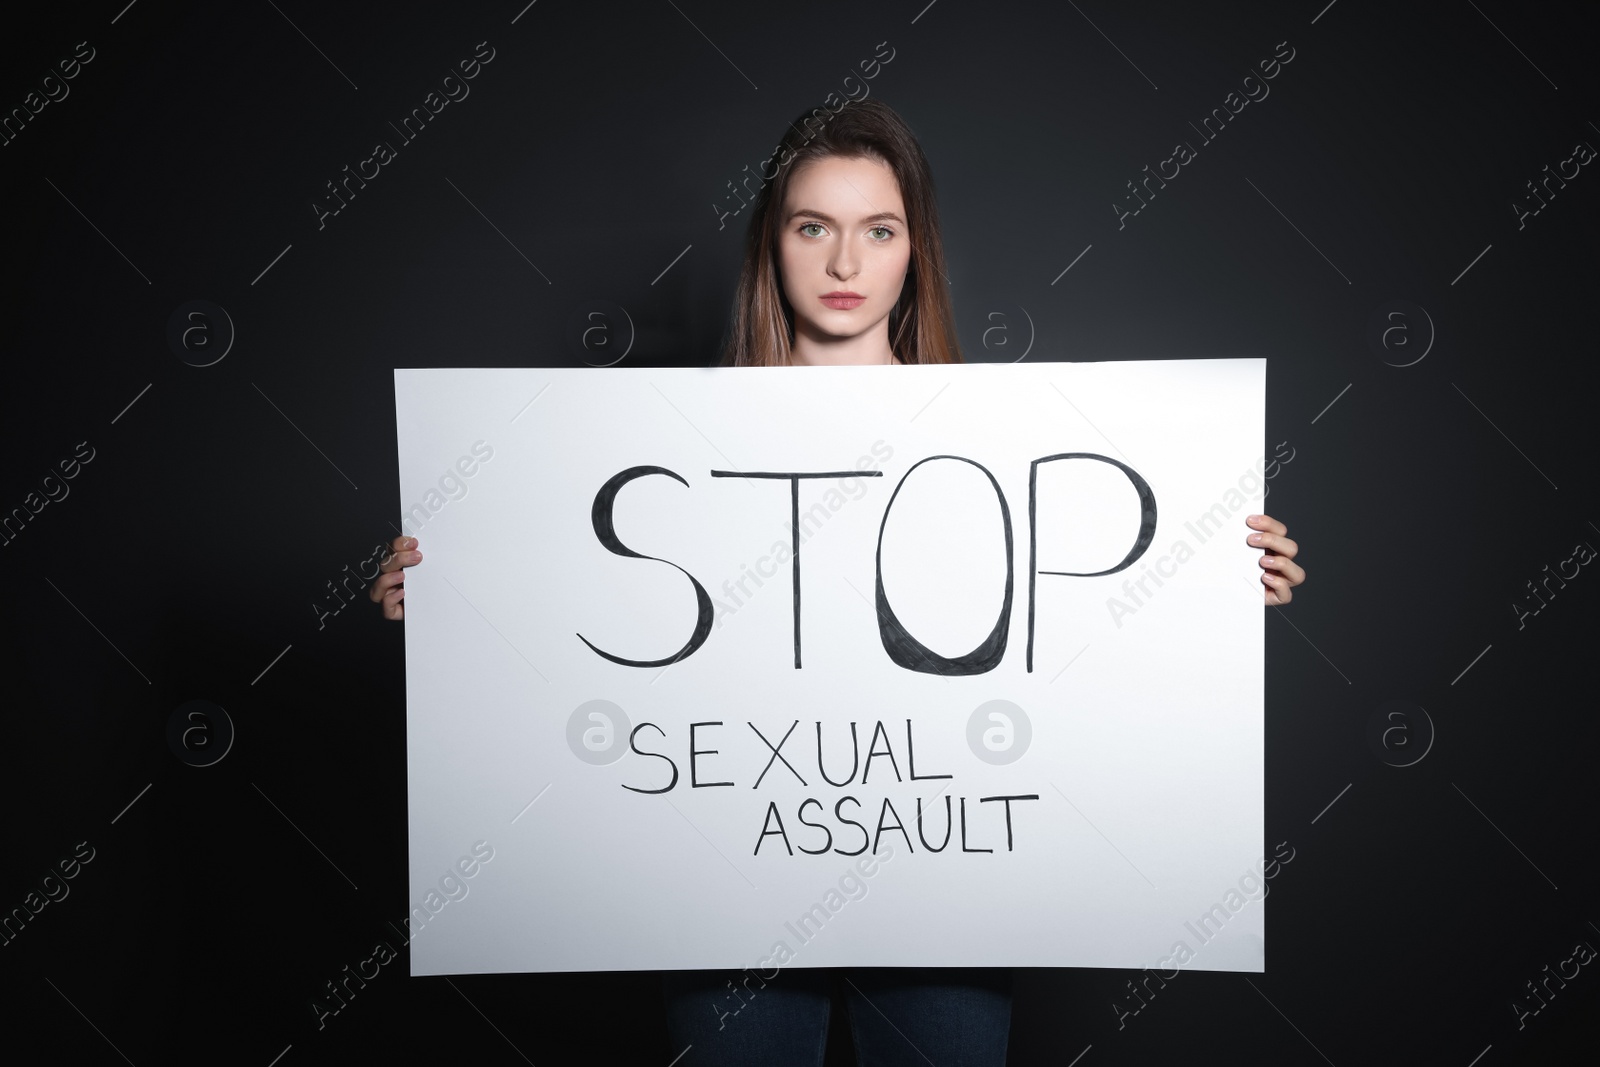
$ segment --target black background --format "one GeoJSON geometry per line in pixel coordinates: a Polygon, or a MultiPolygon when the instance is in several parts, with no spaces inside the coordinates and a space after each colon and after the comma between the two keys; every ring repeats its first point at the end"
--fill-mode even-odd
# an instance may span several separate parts
{"type": "Polygon", "coordinates": [[[1519,629],[1513,602],[1582,543],[1600,544],[1592,464],[1596,178],[1589,166],[1518,227],[1526,183],[1599,139],[1592,29],[1577,6],[1492,3],[1092,4],[593,3],[196,5],[117,0],[6,16],[0,51],[6,114],[85,39],[96,56],[0,153],[6,235],[3,513],[10,514],[84,440],[95,458],[0,550],[6,586],[5,865],[0,904],[7,914],[82,840],[96,857],[2,949],[8,1045],[41,1040],[59,1062],[378,1062],[449,1056],[473,1063],[672,1059],[652,974],[406,977],[404,953],[319,1030],[310,998],[392,932],[407,910],[403,633],[363,597],[318,628],[314,600],[395,531],[394,367],[581,365],[570,325],[586,300],[624,306],[637,331],[628,366],[713,362],[732,296],[745,215],[717,226],[727,183],[767,158],[785,122],[833,91],[885,40],[895,56],[868,85],[915,128],[938,178],[954,302],[969,360],[1013,360],[1032,320],[1031,361],[1268,356],[1268,441],[1293,447],[1267,505],[1299,541],[1309,580],[1286,609],[1268,609],[1266,837],[1296,850],[1272,885],[1266,974],[1183,973],[1120,1029],[1113,1005],[1134,973],[1080,969],[1019,972],[1011,1063],[1265,1062],[1279,1064],[1589,1062],[1600,973],[1587,966],[1520,1030],[1512,1002],[1581,941],[1600,946],[1594,823],[1593,637],[1600,582],[1585,569],[1519,629]],[[496,57],[399,157],[320,230],[311,203],[484,40],[496,57]],[[1285,40],[1296,57],[1149,205],[1119,228],[1115,203],[1285,40]],[[191,698],[225,707],[238,737],[221,763],[187,767],[166,741],[168,716],[191,698]],[[225,308],[238,336],[220,363],[191,367],[166,340],[173,310],[196,298],[225,308]],[[1420,763],[1394,768],[1367,740],[1368,723],[1388,699],[1427,709],[1436,737],[1420,763]],[[1371,316],[1396,299],[1410,305],[1407,348],[1372,343],[1371,316]]]}

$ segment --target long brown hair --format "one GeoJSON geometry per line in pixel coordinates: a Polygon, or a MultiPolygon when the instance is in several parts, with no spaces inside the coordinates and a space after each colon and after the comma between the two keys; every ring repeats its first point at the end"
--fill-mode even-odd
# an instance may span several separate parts
{"type": "Polygon", "coordinates": [[[794,332],[793,312],[779,282],[778,244],[782,210],[790,180],[801,167],[825,157],[870,158],[886,164],[895,175],[906,208],[908,235],[913,247],[905,284],[888,321],[891,349],[902,363],[958,363],[961,358],[949,293],[931,169],[909,126],[892,108],[874,98],[846,102],[837,112],[819,106],[791,122],[768,164],[776,164],[777,172],[757,193],[748,225],[745,253],[723,360],[724,365],[782,365],[790,363],[794,332]]]}

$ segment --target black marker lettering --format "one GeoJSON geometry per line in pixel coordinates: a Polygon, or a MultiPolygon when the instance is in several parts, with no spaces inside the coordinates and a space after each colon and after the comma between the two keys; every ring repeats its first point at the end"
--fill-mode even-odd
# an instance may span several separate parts
{"type": "Polygon", "coordinates": [[[907,743],[909,776],[912,781],[936,779],[942,779],[953,778],[952,774],[937,774],[918,776],[915,772],[914,752],[912,736],[912,721],[907,718],[907,743]]]}
{"type": "Polygon", "coordinates": [[[959,798],[962,852],[967,853],[992,853],[994,849],[978,848],[967,848],[967,829],[965,803],[966,803],[966,797],[959,798]]]}
{"type": "Polygon", "coordinates": [[[687,481],[672,471],[656,466],[637,466],[620,472],[605,483],[597,494],[592,507],[592,523],[597,537],[606,549],[616,555],[667,563],[688,577],[696,593],[698,608],[697,622],[690,639],[679,652],[669,658],[646,661],[626,659],[601,650],[581,635],[577,635],[589,648],[607,660],[624,666],[647,667],[665,666],[691,655],[703,644],[711,632],[714,614],[711,600],[707,592],[694,576],[676,564],[637,552],[624,546],[616,535],[613,518],[615,499],[621,488],[634,479],[653,474],[666,475],[688,487],[687,481]]]}
{"type": "Polygon", "coordinates": [[[858,855],[866,851],[870,841],[870,836],[863,825],[852,820],[846,819],[841,812],[842,805],[847,801],[854,803],[859,807],[860,803],[855,797],[846,795],[835,804],[835,815],[840,822],[855,826],[863,833],[863,845],[855,851],[847,851],[836,847],[833,851],[842,854],[851,856],[858,855]]]}
{"type": "Polygon", "coordinates": [[[774,760],[781,760],[802,785],[808,785],[805,781],[781,753],[781,749],[798,724],[798,720],[794,720],[790,727],[776,747],[751,723],[746,722],[762,741],[771,751],[768,762],[758,778],[752,788],[758,788],[762,779],[771,767],[774,760]]]}
{"type": "Polygon", "coordinates": [[[996,796],[979,798],[980,803],[996,801],[1004,802],[1006,813],[1007,839],[1007,851],[1013,851],[1013,840],[1010,802],[1016,800],[1036,800],[1040,798],[1038,794],[1024,795],[996,796]]]}
{"type": "Polygon", "coordinates": [[[775,802],[769,802],[769,806],[764,820],[763,827],[753,854],[758,855],[761,844],[766,836],[775,835],[781,837],[789,855],[793,856],[793,849],[790,844],[785,831],[775,802]],[[773,821],[777,822],[778,828],[772,831],[767,828],[773,821]]]}
{"type": "Polygon", "coordinates": [[[817,721],[817,745],[819,773],[828,784],[838,787],[846,786],[852,782],[858,769],[860,757],[856,724],[853,720],[850,724],[853,751],[852,760],[852,770],[845,780],[837,782],[833,781],[826,773],[822,760],[822,723],[817,721]]]}
{"type": "Polygon", "coordinates": [[[878,852],[878,841],[885,830],[899,830],[906,842],[908,851],[915,852],[910,843],[909,836],[890,800],[886,797],[883,802],[874,837],[874,853],[878,852]],[[893,824],[886,826],[885,819],[892,814],[894,818],[893,824]]]}
{"type": "Polygon", "coordinates": [[[1136,471],[1122,463],[1103,455],[1091,453],[1061,453],[1034,460],[1030,465],[1029,484],[1029,523],[1030,545],[1028,627],[1026,658],[1026,671],[1032,673],[1033,667],[1036,575],[1041,573],[1054,575],[1091,577],[1112,574],[1129,567],[1147,551],[1153,539],[1157,514],[1156,501],[1151,487],[1136,471]],[[1037,485],[1038,469],[1041,464],[1074,459],[1096,460],[1111,464],[1119,469],[1129,478],[1138,494],[1141,512],[1139,529],[1133,546],[1123,560],[1109,569],[1097,572],[1042,572],[1037,570],[1038,541],[1037,528],[1037,485]]]}
{"type": "Polygon", "coordinates": [[[689,728],[690,746],[691,788],[696,788],[722,786],[733,786],[734,782],[718,782],[698,783],[696,772],[696,756],[703,754],[717,754],[718,750],[699,750],[695,748],[695,731],[698,727],[724,724],[720,721],[691,723],[689,728]]]}
{"type": "Polygon", "coordinates": [[[920,797],[916,799],[919,838],[927,850],[935,853],[942,852],[948,845],[951,835],[954,821],[952,816],[951,799],[947,794],[944,798],[946,806],[946,833],[940,846],[936,849],[928,843],[922,829],[922,801],[920,797]]]}
{"type": "Polygon", "coordinates": [[[1012,534],[1009,511],[1003,492],[992,474],[976,461],[953,455],[936,455],[921,460],[910,468],[902,478],[886,507],[879,535],[876,558],[876,609],[882,643],[891,660],[905,669],[943,676],[960,676],[986,673],[998,665],[1005,652],[1014,585],[1012,534]],[[984,473],[993,487],[999,503],[1003,522],[1006,560],[1006,576],[1004,598],[999,618],[991,632],[973,651],[958,657],[946,657],[935,652],[913,637],[897,617],[890,605],[884,588],[882,558],[883,535],[895,499],[912,472],[925,463],[941,459],[970,463],[984,473]]]}
{"type": "Polygon", "coordinates": [[[801,586],[800,553],[799,484],[800,479],[830,479],[883,476],[881,471],[783,472],[748,472],[711,470],[711,477],[733,477],[769,479],[784,479],[790,481],[791,511],[794,668],[801,669],[801,586]]]}
{"type": "Polygon", "coordinates": [[[645,752],[636,747],[636,734],[647,726],[655,729],[665,737],[664,731],[654,723],[642,722],[630,732],[629,739],[630,749],[639,755],[660,758],[667,762],[672,770],[672,777],[667,786],[661,789],[645,789],[626,785],[622,788],[646,794],[657,794],[667,792],[674,788],[678,780],[679,774],[675,764],[670,758],[662,754],[645,752]]]}
{"type": "Polygon", "coordinates": [[[799,806],[798,819],[802,825],[814,828],[823,829],[828,838],[825,843],[819,850],[812,850],[801,847],[802,852],[812,855],[824,854],[832,847],[832,833],[827,827],[817,823],[809,823],[804,818],[805,807],[810,804],[816,804],[821,809],[821,802],[813,798],[809,798],[799,806]]]}
{"type": "Polygon", "coordinates": [[[902,779],[885,730],[880,720],[876,725],[869,745],[869,749],[862,772],[862,784],[866,785],[870,768],[871,759],[877,756],[887,756],[890,760],[898,783],[902,779]],[[884,739],[885,747],[882,751],[878,751],[875,746],[879,736],[884,739]]]}

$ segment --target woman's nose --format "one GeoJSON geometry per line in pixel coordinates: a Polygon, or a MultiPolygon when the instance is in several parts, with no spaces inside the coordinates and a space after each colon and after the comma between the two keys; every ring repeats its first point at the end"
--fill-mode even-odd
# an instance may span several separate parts
{"type": "Polygon", "coordinates": [[[830,258],[828,269],[829,274],[842,282],[848,281],[859,272],[859,258],[853,254],[847,243],[839,246],[830,258]]]}

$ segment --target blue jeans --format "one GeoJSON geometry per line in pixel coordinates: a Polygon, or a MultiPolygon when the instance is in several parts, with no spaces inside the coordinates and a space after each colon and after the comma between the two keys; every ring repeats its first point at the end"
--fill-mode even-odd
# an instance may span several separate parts
{"type": "Polygon", "coordinates": [[[847,1009],[859,1067],[1004,1067],[1009,1032],[1011,1001],[1010,969],[944,968],[788,968],[766,980],[756,971],[672,971],[662,973],[671,1056],[684,1052],[676,1067],[819,1067],[823,1062],[832,1001],[837,991],[847,1009]]]}

